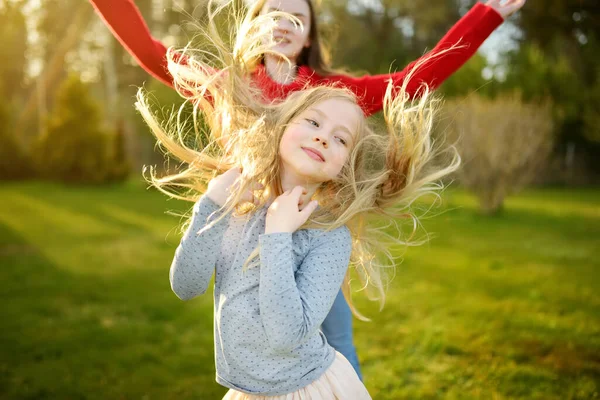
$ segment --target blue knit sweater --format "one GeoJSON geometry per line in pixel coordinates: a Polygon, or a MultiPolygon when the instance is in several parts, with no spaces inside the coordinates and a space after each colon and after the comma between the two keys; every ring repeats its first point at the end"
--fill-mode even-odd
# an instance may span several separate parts
{"type": "Polygon", "coordinates": [[[286,233],[265,234],[266,207],[248,216],[227,216],[198,235],[198,233],[219,215],[219,207],[205,195],[194,207],[192,220],[176,252],[170,271],[171,287],[180,299],[186,300],[205,293],[215,270],[214,305],[214,335],[217,381],[222,385],[242,392],[272,396],[294,392],[318,379],[334,361],[335,351],[327,342],[319,328],[329,311],[338,292],[349,263],[351,248],[351,238],[347,227],[342,227],[328,232],[312,229],[286,233]],[[259,248],[259,266],[244,269],[243,265],[255,248],[259,248]]]}

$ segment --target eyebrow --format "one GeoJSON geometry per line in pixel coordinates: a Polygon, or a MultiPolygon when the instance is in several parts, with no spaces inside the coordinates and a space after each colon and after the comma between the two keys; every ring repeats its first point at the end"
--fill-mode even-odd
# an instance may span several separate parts
{"type": "MultiPolygon", "coordinates": [[[[339,124],[335,126],[339,129],[343,132],[346,133],[350,136],[350,139],[353,139],[353,135],[350,129],[344,125],[339,124]]],[[[317,109],[311,109],[310,111],[316,112],[317,113],[321,116],[326,119],[329,119],[326,114],[321,111],[317,109]]]]}
{"type": "MultiPolygon", "coordinates": [[[[294,13],[288,13],[296,17],[302,17],[306,18],[307,16],[306,14],[298,12],[294,13]]],[[[272,7],[271,6],[268,10],[268,12],[278,11],[282,11],[280,9],[272,7]]]]}

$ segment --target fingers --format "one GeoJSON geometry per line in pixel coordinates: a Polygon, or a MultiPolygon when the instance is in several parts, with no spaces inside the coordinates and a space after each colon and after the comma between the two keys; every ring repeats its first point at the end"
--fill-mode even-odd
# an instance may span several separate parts
{"type": "Polygon", "coordinates": [[[301,186],[295,186],[294,188],[284,191],[281,196],[288,196],[293,195],[299,198],[302,194],[306,194],[307,193],[305,188],[301,186]]]}
{"type": "Polygon", "coordinates": [[[240,175],[242,171],[241,167],[233,167],[224,173],[223,175],[240,175]]]}
{"type": "Polygon", "coordinates": [[[514,3],[515,10],[513,11],[518,11],[520,9],[525,5],[526,1],[527,0],[515,0],[514,3]]]}
{"type": "Polygon", "coordinates": [[[246,186],[239,200],[239,203],[250,202],[256,205],[260,204],[260,196],[255,195],[255,193],[264,190],[264,185],[258,182],[254,181],[245,184],[242,179],[242,168],[238,167],[234,167],[223,173],[220,177],[227,187],[226,190],[230,196],[242,189],[241,185],[246,186]]]}
{"type": "Polygon", "coordinates": [[[505,19],[509,17],[524,6],[526,0],[507,0],[503,2],[500,0],[490,0],[485,4],[496,10],[505,19]]]}
{"type": "MultiPolygon", "coordinates": [[[[308,192],[303,186],[297,186],[292,189],[287,190],[280,195],[281,200],[287,203],[291,204],[295,203],[300,209],[305,203],[305,199],[303,198],[308,192]],[[285,197],[288,200],[284,200],[285,197]]],[[[310,203],[306,206],[302,210],[306,209],[311,210],[308,214],[309,216],[317,205],[316,203],[312,205],[310,203]]]]}
{"type": "Polygon", "coordinates": [[[260,192],[264,189],[264,185],[261,184],[257,182],[251,182],[248,188],[243,196],[242,195],[241,201],[244,202],[249,202],[254,204],[255,205],[259,205],[260,201],[260,193],[258,196],[254,193],[256,192],[260,192]]]}
{"type": "Polygon", "coordinates": [[[513,12],[520,8],[521,8],[524,3],[524,0],[507,0],[505,4],[504,5],[505,8],[509,10],[509,12],[513,12]]]}
{"type": "Polygon", "coordinates": [[[299,201],[302,195],[307,193],[306,189],[304,187],[300,186],[295,186],[291,191],[289,195],[294,198],[295,198],[299,201]]]}
{"type": "Polygon", "coordinates": [[[241,202],[249,202],[255,205],[259,205],[261,197],[260,193],[258,195],[254,193],[263,191],[265,186],[257,182],[253,182],[249,184],[249,188],[247,189],[241,199],[241,202]]]}
{"type": "Polygon", "coordinates": [[[303,208],[300,212],[305,218],[305,220],[309,218],[311,214],[315,211],[318,206],[318,202],[313,200],[307,206],[303,208]]]}
{"type": "Polygon", "coordinates": [[[249,202],[255,204],[253,205],[258,205],[260,201],[259,197],[255,196],[254,192],[251,190],[247,190],[243,196],[241,197],[240,202],[241,203],[249,202]]]}

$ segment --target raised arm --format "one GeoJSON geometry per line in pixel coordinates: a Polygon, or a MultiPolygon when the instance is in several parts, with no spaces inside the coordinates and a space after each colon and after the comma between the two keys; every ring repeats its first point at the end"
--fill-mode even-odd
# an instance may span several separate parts
{"type": "Polygon", "coordinates": [[[492,6],[476,3],[474,7],[458,21],[430,52],[406,66],[403,70],[392,74],[370,75],[358,78],[340,75],[323,78],[327,81],[338,81],[356,93],[366,114],[372,114],[382,110],[384,97],[390,77],[396,86],[401,86],[404,80],[417,64],[422,63],[412,76],[406,88],[410,96],[418,95],[419,88],[424,83],[433,89],[440,85],[472,56],[487,38],[503,21],[503,17],[499,11],[492,6]],[[454,46],[458,47],[436,57],[431,57],[454,46]]]}
{"type": "Polygon", "coordinates": [[[207,229],[203,230],[210,222],[218,218],[218,212],[222,208],[205,194],[194,206],[192,220],[177,249],[170,270],[170,280],[172,289],[181,300],[188,300],[205,293],[214,271],[217,257],[227,225],[227,216],[207,229]]]}
{"type": "Polygon", "coordinates": [[[328,313],[340,288],[349,263],[351,250],[351,236],[346,226],[336,230],[315,236],[311,244],[311,249],[294,274],[294,253],[291,233],[273,233],[260,236],[260,273],[259,302],[260,314],[270,347],[277,351],[287,351],[301,344],[318,330],[328,313]]]}
{"type": "Polygon", "coordinates": [[[173,87],[173,79],[167,70],[166,63],[166,55],[167,49],[161,42],[152,37],[148,27],[138,9],[132,0],[89,0],[113,34],[141,66],[145,70],[151,75],[165,84],[169,86],[173,87]]]}
{"type": "MultiPolygon", "coordinates": [[[[241,174],[241,168],[235,167],[211,180],[203,197],[194,206],[192,219],[190,225],[185,233],[177,250],[172,264],[170,274],[171,286],[176,295],[183,300],[188,300],[205,292],[214,271],[217,257],[220,251],[224,232],[227,228],[230,215],[220,218],[220,214],[239,179],[241,174]]],[[[254,195],[250,191],[240,198],[241,202],[252,201],[254,195]]]]}

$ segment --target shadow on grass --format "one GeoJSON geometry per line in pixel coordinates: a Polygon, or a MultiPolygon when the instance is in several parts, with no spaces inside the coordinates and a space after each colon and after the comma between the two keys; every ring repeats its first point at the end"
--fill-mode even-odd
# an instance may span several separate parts
{"type": "Polygon", "coordinates": [[[150,395],[157,398],[196,397],[201,398],[218,398],[224,391],[215,383],[212,347],[212,311],[209,301],[193,304],[182,304],[165,287],[166,274],[159,277],[145,276],[140,272],[126,270],[117,275],[105,277],[77,273],[60,268],[44,255],[44,250],[33,245],[6,225],[0,222],[0,278],[2,282],[0,317],[3,326],[0,332],[0,398],[36,399],[141,398],[150,395]],[[190,385],[182,383],[194,379],[197,383],[190,393],[190,385]]]}

